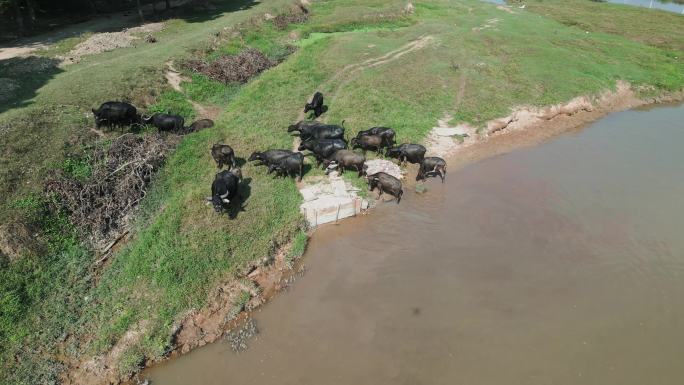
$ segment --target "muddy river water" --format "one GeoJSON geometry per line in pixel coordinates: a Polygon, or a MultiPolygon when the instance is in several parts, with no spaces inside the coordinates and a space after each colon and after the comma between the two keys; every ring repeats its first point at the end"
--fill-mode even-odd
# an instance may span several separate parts
{"type": "Polygon", "coordinates": [[[431,179],[428,192],[420,196],[408,190],[400,205],[384,203],[370,215],[319,228],[313,237],[303,261],[308,271],[290,288],[254,314],[260,333],[243,353],[234,353],[226,343],[216,343],[155,367],[145,373],[154,385],[271,384],[457,384],[480,385],[564,384],[681,385],[684,376],[684,106],[617,113],[587,127],[559,136],[539,146],[521,149],[449,172],[445,185],[431,179]]]}

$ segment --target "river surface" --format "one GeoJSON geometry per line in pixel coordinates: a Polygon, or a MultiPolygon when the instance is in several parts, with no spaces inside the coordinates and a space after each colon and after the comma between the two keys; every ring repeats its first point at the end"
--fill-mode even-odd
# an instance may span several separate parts
{"type": "Polygon", "coordinates": [[[401,204],[381,203],[373,214],[322,227],[315,233],[303,261],[308,271],[290,288],[254,314],[260,333],[243,353],[234,353],[226,343],[216,343],[155,367],[144,374],[156,385],[268,384],[330,384],[603,385],[681,385],[684,380],[684,156],[684,106],[616,113],[583,129],[564,134],[538,146],[517,150],[449,172],[445,185],[431,179],[426,194],[405,193],[401,204]]]}
{"type": "MultiPolygon", "coordinates": [[[[607,0],[607,2],[612,3],[629,5],[642,7],[655,9],[659,9],[672,12],[684,14],[684,4],[671,1],[645,0],[607,0]]],[[[487,2],[502,5],[506,5],[506,0],[481,0],[487,2]]]]}
{"type": "Polygon", "coordinates": [[[671,1],[644,0],[643,0],[606,0],[611,3],[631,5],[636,6],[648,8],[659,9],[668,11],[678,13],[684,14],[684,4],[671,1]]]}

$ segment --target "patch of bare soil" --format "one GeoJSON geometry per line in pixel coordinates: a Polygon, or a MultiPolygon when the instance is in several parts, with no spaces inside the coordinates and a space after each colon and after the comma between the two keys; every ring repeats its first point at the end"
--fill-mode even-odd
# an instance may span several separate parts
{"type": "Polygon", "coordinates": [[[472,28],[472,31],[478,32],[486,29],[493,28],[497,23],[501,21],[502,20],[497,18],[493,18],[488,20],[483,24],[477,27],[472,28]]]}
{"type": "Polygon", "coordinates": [[[182,92],[181,82],[188,81],[188,79],[183,78],[180,73],[180,72],[176,70],[173,66],[173,62],[170,61],[166,63],[168,69],[165,75],[167,81],[172,88],[177,91],[182,92]]]}
{"type": "Polygon", "coordinates": [[[82,363],[76,368],[70,372],[68,377],[62,380],[66,384],[113,384],[120,383],[120,375],[116,365],[124,352],[138,343],[147,331],[149,322],[144,320],[132,326],[117,342],[114,347],[104,354],[96,356],[82,363]]]}
{"type": "Polygon", "coordinates": [[[64,64],[71,64],[79,62],[85,56],[111,51],[118,48],[123,48],[132,46],[135,41],[140,39],[141,35],[148,34],[160,31],[164,28],[165,23],[161,22],[157,23],[149,23],[137,27],[125,29],[120,32],[107,32],[95,34],[82,43],[78,44],[75,48],[62,58],[64,64]]]}

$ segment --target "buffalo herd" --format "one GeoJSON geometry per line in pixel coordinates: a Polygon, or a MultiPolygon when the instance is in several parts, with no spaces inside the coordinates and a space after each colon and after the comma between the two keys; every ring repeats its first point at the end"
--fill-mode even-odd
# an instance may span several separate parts
{"type": "Polygon", "coordinates": [[[161,113],[156,113],[150,116],[143,115],[139,114],[135,106],[126,102],[109,101],[104,103],[97,109],[92,109],[95,120],[96,128],[99,129],[103,126],[111,129],[118,127],[123,131],[124,127],[129,126],[139,126],[145,124],[154,126],[160,131],[171,132],[181,134],[193,132],[213,126],[214,122],[209,119],[202,119],[192,123],[189,127],[185,127],[185,122],[183,116],[161,113]]]}
{"type": "MultiPolygon", "coordinates": [[[[300,182],[304,174],[304,151],[310,152],[305,156],[313,156],[316,160],[316,167],[324,166],[326,175],[336,168],[340,172],[353,170],[367,179],[370,191],[378,189],[380,197],[384,192],[395,197],[398,204],[404,194],[401,181],[388,173],[382,172],[367,175],[366,156],[368,150],[396,159],[402,164],[407,162],[419,165],[417,181],[433,176],[439,176],[444,183],[447,166],[444,159],[437,157],[425,157],[426,149],[423,145],[406,143],[396,145],[396,132],[390,127],[375,127],[359,132],[348,142],[345,138],[344,120],[340,125],[326,124],[313,120],[304,120],[289,126],[287,132],[300,136],[301,142],[297,151],[282,149],[272,149],[261,152],[253,152],[247,160],[267,167],[268,174],[274,173],[276,177],[296,177],[300,182]],[[361,153],[353,151],[361,148],[361,153]]],[[[184,126],[184,120],[180,115],[156,114],[149,116],[141,116],[133,105],[123,102],[106,102],[93,111],[97,128],[104,126],[111,128],[129,126],[137,124],[150,124],[162,131],[181,133],[187,133],[213,126],[213,121],[206,119],[196,121],[189,127],[184,126]]],[[[219,169],[228,168],[217,173],[211,186],[211,195],[206,201],[218,212],[224,211],[230,203],[239,199],[239,187],[242,180],[242,174],[233,149],[228,144],[216,143],[211,148],[211,155],[219,169]]],[[[318,118],[329,109],[323,103],[323,93],[316,92],[311,101],[305,104],[304,112],[313,111],[311,118],[318,118]]]]}

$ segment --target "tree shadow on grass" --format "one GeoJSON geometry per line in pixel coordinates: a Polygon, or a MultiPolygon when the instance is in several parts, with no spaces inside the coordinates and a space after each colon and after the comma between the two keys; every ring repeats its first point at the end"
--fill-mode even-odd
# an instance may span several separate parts
{"type": "Polygon", "coordinates": [[[228,13],[247,10],[260,3],[253,0],[223,0],[221,1],[212,1],[209,6],[202,9],[196,9],[188,8],[190,5],[179,7],[170,11],[173,12],[173,17],[181,19],[191,23],[199,23],[216,19],[228,13]]]}
{"type": "Polygon", "coordinates": [[[0,60],[0,113],[13,108],[19,108],[31,104],[30,100],[36,96],[37,91],[58,74],[64,71],[58,65],[60,61],[56,59],[36,56],[30,56],[28,57],[18,57],[2,60],[0,60]]]}

